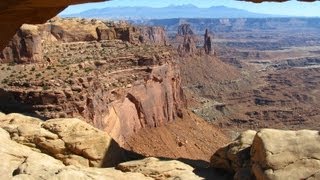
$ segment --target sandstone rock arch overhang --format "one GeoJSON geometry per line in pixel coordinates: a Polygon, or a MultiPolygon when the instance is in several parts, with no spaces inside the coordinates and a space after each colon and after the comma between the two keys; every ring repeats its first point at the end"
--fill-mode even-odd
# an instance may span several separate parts
{"type": "Polygon", "coordinates": [[[106,0],[1,0],[0,3],[0,49],[2,50],[13,36],[21,25],[25,23],[32,24],[38,24],[46,22],[49,19],[55,16],[60,12],[70,5],[91,2],[95,2],[108,1],[106,0]]]}
{"type": "MultiPolygon", "coordinates": [[[[1,0],[0,5],[0,49],[2,50],[13,36],[21,25],[24,23],[35,24],[43,23],[49,19],[53,17],[70,5],[90,2],[94,2],[109,1],[107,0],[1,0]]],[[[259,3],[265,1],[283,2],[288,0],[240,0],[243,1],[249,1],[259,3]]],[[[312,2],[317,0],[301,0],[299,1],[312,2]]]]}

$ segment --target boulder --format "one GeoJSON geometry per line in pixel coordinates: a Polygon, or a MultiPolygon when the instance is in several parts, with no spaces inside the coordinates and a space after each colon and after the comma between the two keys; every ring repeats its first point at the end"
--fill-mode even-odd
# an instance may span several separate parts
{"type": "Polygon", "coordinates": [[[44,122],[38,119],[18,114],[10,114],[6,116],[0,116],[0,127],[7,131],[10,135],[11,139],[21,144],[26,145],[34,149],[34,150],[44,152],[49,155],[64,162],[66,165],[78,165],[94,167],[108,167],[113,166],[124,160],[123,150],[119,146],[109,135],[95,128],[81,120],[72,118],[68,119],[54,119],[44,122]]]}
{"type": "MultiPolygon", "coordinates": [[[[173,160],[161,160],[154,158],[150,158],[122,163],[116,168],[107,168],[87,167],[83,166],[89,161],[86,157],[98,159],[101,147],[104,147],[106,143],[110,138],[104,135],[100,131],[81,121],[76,119],[58,119],[50,120],[45,123],[38,119],[18,114],[5,115],[0,112],[0,155],[2,162],[0,168],[0,179],[90,179],[113,179],[118,180],[135,179],[139,180],[166,179],[180,179],[184,180],[193,179],[201,179],[193,173],[193,168],[181,162],[173,160]],[[59,159],[46,154],[54,149],[60,149],[55,147],[60,147],[65,150],[64,153],[70,151],[77,152],[76,155],[71,153],[67,156],[61,152],[61,156],[68,157],[70,163],[65,163],[64,159],[59,159]],[[45,146],[37,144],[36,139],[41,139],[48,144],[45,146]],[[53,143],[49,141],[61,141],[64,143],[64,147],[57,143],[53,143]],[[16,138],[20,138],[19,144],[16,138]],[[25,145],[21,144],[23,141],[25,145]]],[[[112,151],[117,151],[117,148],[110,151],[110,147],[104,152],[108,154],[112,151]]],[[[110,156],[114,156],[112,152],[110,156]]]]}
{"type": "MultiPolygon", "coordinates": [[[[236,173],[238,174],[234,177],[239,177],[239,176],[243,177],[246,176],[247,178],[251,176],[250,173],[250,151],[253,140],[256,133],[256,131],[250,130],[243,132],[240,136],[227,146],[218,150],[211,158],[211,166],[217,168],[225,170],[232,173],[236,173]]],[[[239,178],[242,179],[244,178],[239,178]]]]}
{"type": "Polygon", "coordinates": [[[141,173],[148,177],[151,177],[158,180],[173,180],[177,179],[186,180],[194,180],[201,179],[201,178],[193,173],[194,169],[190,166],[183,163],[175,160],[167,161],[162,161],[156,158],[147,158],[143,160],[134,161],[122,163],[117,166],[117,170],[118,169],[124,172],[132,172],[141,173]]]}
{"type": "Polygon", "coordinates": [[[319,131],[304,130],[296,131],[289,131],[269,129],[263,129],[257,133],[253,141],[251,151],[252,171],[257,179],[318,179],[320,176],[320,138],[319,131]]]}
{"type": "Polygon", "coordinates": [[[123,180],[132,178],[135,179],[152,179],[140,173],[122,172],[113,168],[89,168],[78,166],[66,166],[60,161],[52,157],[42,153],[35,151],[31,148],[27,146],[22,145],[10,139],[10,134],[4,129],[0,128],[0,154],[2,162],[0,168],[0,179],[71,179],[75,178],[80,179],[119,179],[123,180]]]}
{"type": "Polygon", "coordinates": [[[320,152],[320,138],[319,131],[304,130],[296,131],[292,131],[269,129],[263,129],[257,132],[253,131],[247,131],[243,133],[232,143],[216,152],[211,159],[211,166],[231,172],[234,174],[234,179],[255,179],[262,180],[301,179],[320,179],[320,152]]]}

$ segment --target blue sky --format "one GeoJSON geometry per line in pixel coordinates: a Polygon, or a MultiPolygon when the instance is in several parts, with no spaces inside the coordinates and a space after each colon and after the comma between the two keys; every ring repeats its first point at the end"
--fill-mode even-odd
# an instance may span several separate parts
{"type": "Polygon", "coordinates": [[[204,8],[214,6],[224,6],[237,8],[247,10],[252,12],[268,14],[284,15],[307,16],[320,16],[320,1],[311,3],[300,2],[296,1],[290,1],[283,3],[278,3],[266,2],[258,4],[248,2],[244,2],[232,0],[174,0],[156,0],[158,1],[150,0],[112,0],[112,1],[97,3],[92,3],[70,6],[60,14],[71,14],[80,12],[91,9],[96,9],[108,7],[140,6],[159,7],[164,7],[172,5],[177,5],[192,4],[196,6],[204,8]]]}

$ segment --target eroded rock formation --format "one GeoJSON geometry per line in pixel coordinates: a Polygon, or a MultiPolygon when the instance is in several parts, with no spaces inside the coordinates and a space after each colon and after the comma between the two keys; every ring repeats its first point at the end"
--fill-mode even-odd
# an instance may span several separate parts
{"type": "Polygon", "coordinates": [[[263,129],[257,132],[251,131],[245,132],[231,144],[226,147],[219,150],[212,157],[211,162],[213,167],[221,168],[235,173],[234,179],[314,179],[318,179],[320,176],[319,171],[320,167],[319,158],[319,149],[318,145],[320,140],[320,136],[318,131],[305,130],[295,131],[289,131],[269,129],[263,129]]]}
{"type": "Polygon", "coordinates": [[[194,41],[194,38],[193,37],[189,35],[185,35],[183,38],[183,43],[178,46],[178,53],[182,56],[186,55],[191,54],[191,55],[196,53],[196,45],[194,41]]]}
{"type": "Polygon", "coordinates": [[[178,26],[178,31],[175,37],[172,41],[173,44],[178,44],[177,46],[178,54],[183,57],[184,56],[193,56],[197,55],[200,56],[204,54],[211,55],[215,54],[212,45],[212,35],[210,34],[208,29],[205,30],[204,39],[200,40],[198,35],[196,35],[192,29],[190,24],[182,24],[178,26]],[[199,44],[199,43],[203,44],[203,48],[198,48],[199,44]]]}
{"type": "Polygon", "coordinates": [[[189,35],[193,35],[195,34],[192,29],[190,24],[181,24],[180,26],[179,24],[178,31],[178,35],[181,36],[189,35]]]}
{"type": "Polygon", "coordinates": [[[0,127],[9,133],[12,140],[16,142],[30,147],[37,151],[43,152],[61,161],[66,165],[74,165],[88,167],[108,167],[113,166],[125,160],[124,152],[114,140],[105,132],[98,130],[78,119],[54,119],[44,122],[39,119],[21,115],[19,114],[0,115],[0,117],[0,127]]]}
{"type": "Polygon", "coordinates": [[[191,28],[190,24],[180,24],[178,28],[178,32],[175,39],[179,44],[177,48],[179,55],[182,56],[194,55],[197,51],[196,44],[196,36],[192,29],[191,28]]]}
{"type": "Polygon", "coordinates": [[[204,49],[206,54],[211,54],[212,52],[212,43],[211,36],[209,34],[208,29],[206,29],[204,37],[204,49]]]}
{"type": "Polygon", "coordinates": [[[9,74],[2,81],[4,86],[0,88],[1,110],[7,112],[16,112],[29,113],[40,116],[44,119],[63,117],[77,117],[83,119],[97,127],[110,133],[118,142],[123,143],[125,138],[142,128],[149,127],[157,127],[172,121],[181,115],[181,109],[184,105],[179,71],[177,71],[173,62],[173,51],[166,44],[165,34],[163,28],[153,27],[134,27],[122,22],[118,24],[96,20],[68,19],[55,18],[43,25],[32,26],[24,24],[23,29],[26,33],[22,40],[6,48],[7,52],[16,52],[15,56],[3,56],[2,62],[12,62],[4,65],[10,66],[15,62],[23,64],[5,68],[9,74]],[[34,33],[35,29],[37,41],[31,39],[27,44],[27,48],[21,48],[25,46],[26,38],[34,38],[34,33]],[[30,55],[21,57],[27,49],[30,55]],[[20,74],[15,76],[9,73],[17,73],[17,67],[20,74]]]}
{"type": "Polygon", "coordinates": [[[24,24],[18,31],[0,55],[0,61],[5,62],[28,63],[40,62],[43,61],[43,51],[46,51],[45,45],[57,42],[65,43],[110,40],[119,40],[126,41],[132,44],[140,44],[159,45],[163,46],[167,44],[165,32],[163,28],[159,27],[135,27],[123,22],[118,24],[110,22],[103,22],[99,20],[71,19],[62,19],[55,17],[48,22],[42,25],[32,25],[24,24]]]}
{"type": "Polygon", "coordinates": [[[30,62],[38,62],[42,61],[43,54],[42,51],[42,46],[40,34],[38,26],[24,24],[18,31],[14,36],[12,40],[10,41],[8,46],[6,47],[0,55],[0,61],[7,62],[25,63],[30,62]]]}
{"type": "Polygon", "coordinates": [[[96,168],[107,165],[105,163],[119,163],[119,161],[109,161],[118,157],[116,154],[121,154],[121,150],[112,144],[112,140],[106,133],[94,128],[80,120],[76,119],[55,119],[44,122],[38,119],[18,114],[11,114],[7,115],[0,113],[0,144],[0,155],[3,161],[0,167],[0,179],[7,179],[15,178],[22,179],[68,179],[72,178],[89,179],[148,179],[148,180],[155,179],[201,179],[193,173],[193,168],[179,161],[162,161],[156,158],[149,158],[142,160],[122,163],[115,168],[96,168]]]}

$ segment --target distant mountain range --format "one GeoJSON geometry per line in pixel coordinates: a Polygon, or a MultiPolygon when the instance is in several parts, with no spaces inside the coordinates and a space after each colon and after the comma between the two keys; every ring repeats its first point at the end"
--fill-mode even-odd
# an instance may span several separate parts
{"type": "Polygon", "coordinates": [[[285,16],[266,14],[260,14],[251,12],[244,10],[222,6],[215,6],[208,8],[199,8],[193,5],[184,5],[182,6],[170,6],[161,8],[143,7],[111,7],[100,9],[93,9],[82,12],[77,14],[61,15],[63,17],[70,17],[93,18],[97,18],[118,20],[123,19],[127,20],[146,19],[159,19],[182,18],[254,18],[277,17],[283,17],[285,16]]]}

